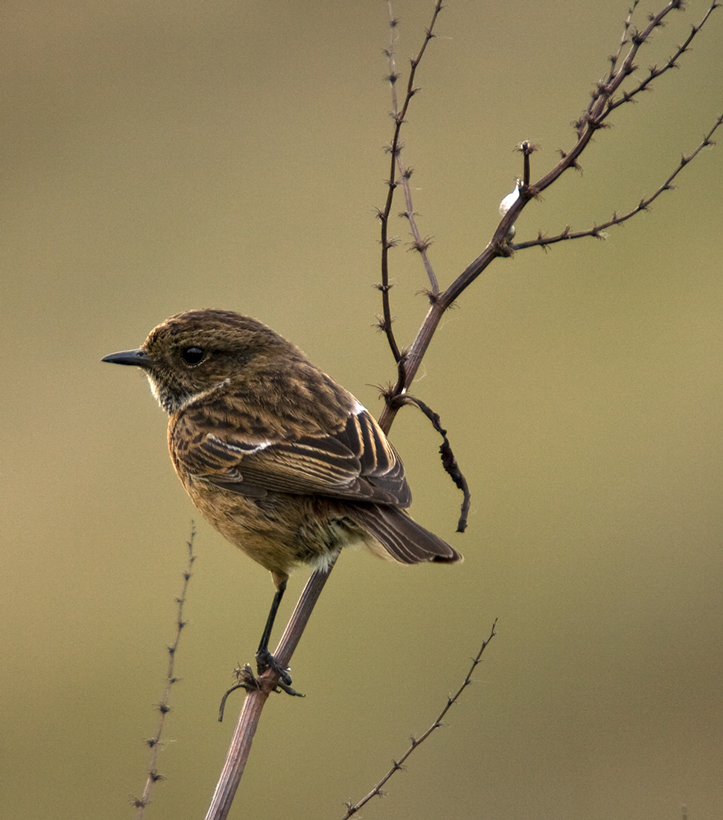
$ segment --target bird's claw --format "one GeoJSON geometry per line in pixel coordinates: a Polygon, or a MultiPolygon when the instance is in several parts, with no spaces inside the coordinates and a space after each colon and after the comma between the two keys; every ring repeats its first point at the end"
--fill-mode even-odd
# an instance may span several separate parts
{"type": "Polygon", "coordinates": [[[280,681],[278,686],[285,687],[289,687],[292,682],[292,678],[288,673],[288,667],[284,668],[280,665],[274,656],[266,649],[261,649],[256,653],[257,671],[260,675],[269,668],[279,675],[280,681]]]}
{"type": "Polygon", "coordinates": [[[300,693],[291,687],[286,684],[279,681],[275,691],[282,691],[289,695],[297,697],[305,697],[304,693],[300,693]]]}

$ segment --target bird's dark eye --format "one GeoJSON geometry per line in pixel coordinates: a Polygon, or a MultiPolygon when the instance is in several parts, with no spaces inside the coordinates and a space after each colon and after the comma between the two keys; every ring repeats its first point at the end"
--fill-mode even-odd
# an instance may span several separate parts
{"type": "Polygon", "coordinates": [[[191,346],[182,350],[181,355],[184,362],[189,365],[194,366],[199,364],[206,358],[206,352],[201,348],[195,346],[191,346]]]}

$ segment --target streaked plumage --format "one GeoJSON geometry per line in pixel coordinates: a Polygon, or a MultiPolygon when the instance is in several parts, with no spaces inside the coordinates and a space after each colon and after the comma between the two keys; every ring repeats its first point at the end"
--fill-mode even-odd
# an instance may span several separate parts
{"type": "Polygon", "coordinates": [[[154,396],[169,414],[168,441],[173,464],[188,493],[205,518],[230,541],[271,572],[278,589],[282,592],[292,566],[300,562],[324,566],[343,547],[361,541],[376,553],[406,564],[457,561],[462,558],[453,548],[412,520],[406,511],[412,501],[400,457],[374,419],[351,394],[311,363],[298,348],[258,321],[229,311],[201,310],[175,315],[153,329],[140,349],[109,355],[104,361],[140,366],[148,376],[154,396]]]}

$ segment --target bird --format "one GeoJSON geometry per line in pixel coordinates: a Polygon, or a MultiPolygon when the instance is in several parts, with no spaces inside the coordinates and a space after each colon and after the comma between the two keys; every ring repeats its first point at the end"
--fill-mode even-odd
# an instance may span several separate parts
{"type": "Polygon", "coordinates": [[[168,414],[168,444],[172,463],[188,495],[205,519],[230,542],[270,572],[276,589],[256,657],[260,673],[271,665],[286,683],[292,681],[286,670],[277,668],[268,646],[274,622],[291,570],[301,563],[328,570],[343,547],[363,544],[377,555],[404,564],[459,562],[463,557],[449,544],[413,520],[407,511],[412,499],[400,457],[375,419],[353,395],[311,362],[298,347],[255,318],[227,310],[202,309],[175,314],[153,328],[140,348],[109,354],[101,361],[140,368],[147,376],[153,395],[168,414]]]}

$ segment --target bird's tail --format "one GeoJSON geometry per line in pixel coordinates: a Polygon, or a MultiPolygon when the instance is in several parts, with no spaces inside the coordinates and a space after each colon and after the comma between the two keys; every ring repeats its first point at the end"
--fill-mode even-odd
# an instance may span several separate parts
{"type": "Polygon", "coordinates": [[[463,556],[444,541],[417,523],[405,512],[397,508],[378,505],[366,505],[356,504],[348,513],[350,517],[376,540],[383,550],[375,549],[375,545],[370,545],[371,551],[404,564],[415,564],[429,561],[451,563],[463,560],[463,556]]]}

